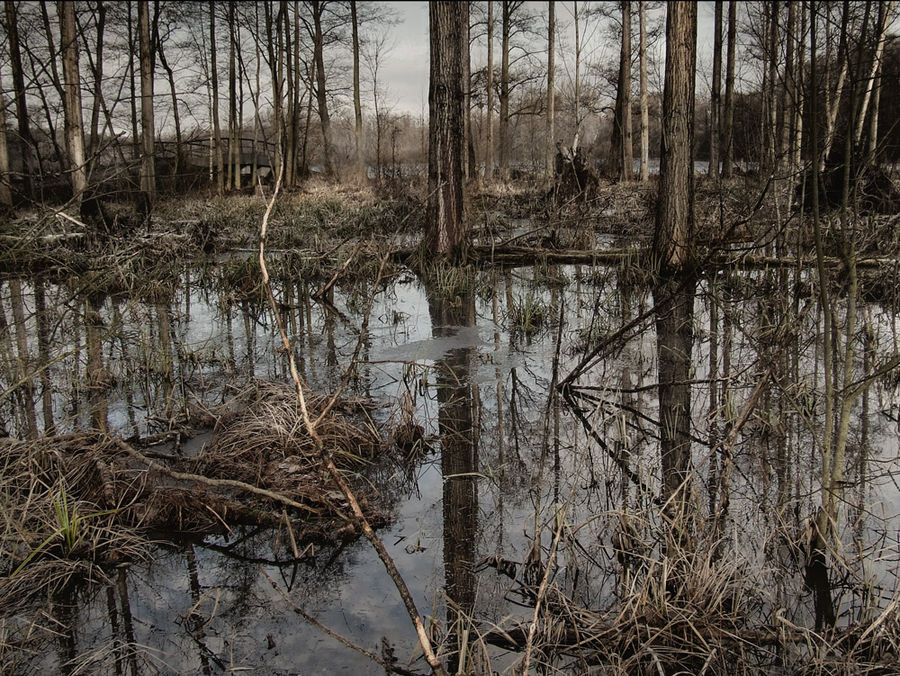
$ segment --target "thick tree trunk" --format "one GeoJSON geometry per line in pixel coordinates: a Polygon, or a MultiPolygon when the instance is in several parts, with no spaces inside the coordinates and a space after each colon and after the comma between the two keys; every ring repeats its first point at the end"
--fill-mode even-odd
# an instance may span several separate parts
{"type": "Polygon", "coordinates": [[[61,43],[63,65],[65,124],[65,132],[70,176],[75,206],[80,208],[82,196],[87,184],[85,161],[83,123],[77,36],[75,20],[75,8],[72,2],[59,2],[58,9],[60,15],[61,43]]]}
{"type": "Polygon", "coordinates": [[[714,33],[713,66],[711,89],[710,116],[711,116],[708,176],[718,179],[719,175],[719,152],[721,129],[721,96],[722,42],[722,18],[723,0],[715,0],[714,9],[714,33]]]}
{"type": "Polygon", "coordinates": [[[690,402],[690,372],[692,345],[694,279],[693,150],[694,86],[695,82],[697,7],[695,2],[678,2],[667,5],[665,81],[663,99],[663,120],[659,193],[653,246],[660,281],[654,290],[655,300],[662,308],[657,317],[661,458],[664,496],[685,495],[683,485],[688,479],[691,461],[690,444],[691,409],[690,402]]]}
{"type": "Polygon", "coordinates": [[[547,68],[547,107],[545,153],[545,175],[548,180],[553,178],[555,166],[555,133],[554,129],[555,117],[555,2],[551,0],[548,4],[548,45],[547,68]]]}
{"type": "Polygon", "coordinates": [[[34,144],[30,131],[29,119],[25,95],[24,74],[22,64],[17,21],[17,3],[12,0],[5,0],[5,7],[7,35],[10,55],[10,63],[17,120],[17,127],[20,142],[19,146],[23,166],[24,192],[30,200],[34,198],[32,178],[34,171],[33,160],[34,144]]]}
{"type": "Polygon", "coordinates": [[[322,28],[322,2],[318,0],[312,0],[312,4],[314,28],[314,56],[316,75],[316,94],[323,141],[324,169],[327,176],[334,176],[334,169],[330,136],[330,117],[327,105],[327,95],[323,53],[324,39],[322,28]]]}
{"type": "Polygon", "coordinates": [[[736,11],[737,5],[736,0],[730,0],[729,5],[727,40],[724,117],[723,124],[723,146],[724,151],[722,173],[722,178],[731,178],[734,158],[734,91],[735,69],[736,33],[736,11]]]}
{"type": "Polygon", "coordinates": [[[630,1],[624,0],[620,4],[622,19],[622,33],[621,37],[617,88],[610,153],[612,160],[610,175],[621,181],[627,181],[632,178],[633,168],[631,107],[631,21],[630,1]]]}
{"type": "Polygon", "coordinates": [[[640,95],[640,125],[641,147],[640,172],[640,180],[645,183],[649,181],[649,120],[648,97],[647,61],[646,50],[646,10],[643,2],[638,2],[639,14],[639,61],[640,95]]]}
{"type": "Polygon", "coordinates": [[[429,251],[439,255],[448,255],[455,252],[463,243],[465,235],[465,199],[463,173],[464,149],[464,62],[467,52],[468,8],[466,3],[439,1],[429,3],[430,41],[431,60],[429,88],[429,146],[428,203],[425,241],[429,251]]]}
{"type": "Polygon", "coordinates": [[[151,200],[155,197],[156,188],[155,165],[155,143],[154,128],[152,51],[150,37],[149,2],[144,0],[138,3],[138,26],[140,46],[141,98],[141,118],[142,152],[141,175],[141,188],[151,200]]]}

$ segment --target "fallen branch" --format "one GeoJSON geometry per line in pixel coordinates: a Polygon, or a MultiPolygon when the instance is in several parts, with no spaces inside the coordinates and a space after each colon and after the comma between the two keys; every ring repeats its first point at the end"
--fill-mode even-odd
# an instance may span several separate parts
{"type": "Polygon", "coordinates": [[[269,218],[279,193],[282,180],[280,171],[273,194],[262,218],[259,240],[259,261],[263,284],[289,361],[289,370],[296,389],[300,411],[308,433],[329,473],[342,492],[350,507],[357,524],[378,555],[395,585],[414,626],[424,654],[434,674],[444,676],[446,672],[442,664],[436,657],[421,617],[407,586],[382,541],[377,535],[363,512],[355,495],[334,463],[331,453],[326,449],[316,430],[316,424],[310,418],[304,391],[304,383],[297,370],[292,345],[272,289],[265,258],[265,248],[269,218]]]}
{"type": "Polygon", "coordinates": [[[189,481],[215,487],[227,487],[255,494],[297,509],[317,515],[322,515],[320,510],[296,501],[282,494],[258,487],[241,481],[229,479],[215,479],[197,474],[175,471],[143,455],[122,439],[114,438],[116,445],[130,456],[154,470],[177,480],[189,481]]]}

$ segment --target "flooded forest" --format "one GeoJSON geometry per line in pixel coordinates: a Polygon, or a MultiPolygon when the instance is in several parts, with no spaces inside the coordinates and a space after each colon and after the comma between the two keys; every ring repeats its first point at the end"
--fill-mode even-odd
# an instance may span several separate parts
{"type": "Polygon", "coordinates": [[[234,2],[5,1],[0,23],[0,673],[88,674],[898,674],[900,661],[900,130],[900,8],[890,0],[753,2],[234,2]],[[409,104],[403,93],[422,61],[421,103],[409,104]]]}

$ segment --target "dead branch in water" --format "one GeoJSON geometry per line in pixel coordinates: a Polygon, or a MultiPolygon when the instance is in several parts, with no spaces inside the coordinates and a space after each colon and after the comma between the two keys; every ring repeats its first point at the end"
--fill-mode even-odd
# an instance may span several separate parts
{"type": "MultiPolygon", "coordinates": [[[[324,446],[316,430],[319,419],[314,423],[311,419],[308,411],[304,389],[305,385],[297,369],[291,342],[273,292],[265,260],[265,248],[269,218],[280,191],[283,172],[280,171],[273,194],[268,204],[262,220],[259,239],[259,261],[263,284],[289,361],[289,369],[296,388],[299,406],[305,426],[331,476],[344,495],[351,508],[354,518],[368,541],[372,544],[398,591],[414,626],[421,646],[427,660],[434,674],[443,675],[446,671],[434,652],[423,622],[408,588],[381,539],[377,536],[361,508],[357,498],[335,465],[331,454],[324,446]]],[[[361,332],[360,343],[365,336],[361,332]]]]}

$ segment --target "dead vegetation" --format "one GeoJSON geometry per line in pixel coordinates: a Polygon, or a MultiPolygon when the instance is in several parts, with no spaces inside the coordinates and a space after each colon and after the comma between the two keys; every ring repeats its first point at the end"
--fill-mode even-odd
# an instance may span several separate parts
{"type": "MultiPolygon", "coordinates": [[[[100,434],[73,434],[30,441],[2,440],[5,463],[0,494],[3,504],[2,577],[0,581],[0,605],[10,611],[21,610],[24,600],[57,592],[78,580],[103,581],[111,567],[147,558],[154,545],[153,534],[211,534],[228,532],[242,524],[278,528],[288,526],[294,547],[310,541],[333,541],[356,536],[343,496],[331,480],[300,419],[293,390],[283,385],[257,382],[223,410],[211,412],[217,420],[214,435],[195,459],[100,434]]],[[[387,448],[361,401],[345,399],[338,402],[320,423],[319,434],[340,469],[350,477],[387,448]]],[[[362,485],[358,494],[371,522],[381,524],[386,519],[368,500],[369,489],[362,485]]],[[[316,396],[308,402],[312,411],[322,410],[326,398],[316,396]]]]}

